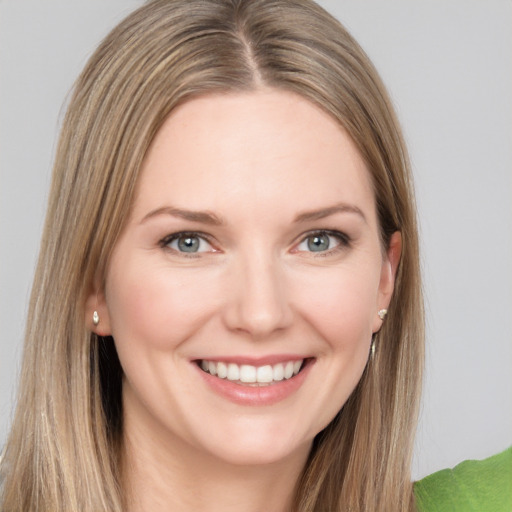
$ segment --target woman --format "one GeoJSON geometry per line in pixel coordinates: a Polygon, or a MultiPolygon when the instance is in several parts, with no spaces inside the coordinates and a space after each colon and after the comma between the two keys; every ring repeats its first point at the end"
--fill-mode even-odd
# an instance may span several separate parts
{"type": "Polygon", "coordinates": [[[113,31],[92,57],[75,88],[58,148],[43,246],[33,292],[18,410],[4,460],[4,510],[179,510],[234,507],[246,510],[414,510],[409,468],[422,362],[422,312],[414,208],[406,152],[386,93],[365,54],[335,20],[310,2],[156,2],[141,8],[113,31]]]}

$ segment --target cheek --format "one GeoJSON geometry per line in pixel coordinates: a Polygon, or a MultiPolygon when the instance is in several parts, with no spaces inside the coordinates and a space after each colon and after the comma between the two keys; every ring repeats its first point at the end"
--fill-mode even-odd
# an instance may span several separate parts
{"type": "Polygon", "coordinates": [[[365,350],[369,346],[372,335],[373,318],[378,291],[379,274],[372,266],[361,268],[349,268],[335,269],[321,273],[296,288],[297,306],[301,311],[303,316],[327,342],[332,350],[348,350],[361,346],[365,350]]]}
{"type": "Polygon", "coordinates": [[[212,280],[206,280],[200,275],[192,275],[194,270],[182,272],[171,272],[169,268],[154,266],[149,268],[135,264],[117,268],[107,283],[107,300],[113,336],[117,344],[129,342],[143,344],[148,348],[164,350],[185,340],[204,324],[205,320],[215,307],[216,295],[212,280]]]}

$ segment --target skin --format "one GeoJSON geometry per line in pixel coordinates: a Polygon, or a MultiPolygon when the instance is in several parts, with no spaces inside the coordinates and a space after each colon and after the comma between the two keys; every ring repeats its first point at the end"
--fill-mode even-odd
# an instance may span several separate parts
{"type": "Polygon", "coordinates": [[[257,92],[207,96],[189,101],[176,109],[161,127],[145,159],[132,213],[108,263],[105,290],[94,290],[88,300],[86,314],[90,325],[94,308],[100,313],[100,325],[90,327],[101,335],[112,334],[124,370],[123,397],[125,421],[125,466],[130,510],[284,511],[288,508],[296,481],[305,463],[314,436],[330,422],[356,386],[367,363],[372,336],[383,324],[376,312],[389,305],[401,248],[400,234],[395,232],[386,251],[380,243],[374,196],[367,168],[350,138],[335,120],[310,102],[292,93],[263,88],[257,92]],[[243,405],[227,399],[207,386],[194,360],[269,356],[287,353],[312,360],[302,385],[288,397],[270,405],[243,405]],[[181,231],[205,233],[198,253],[180,253],[177,240],[165,245],[164,238],[181,231]],[[207,212],[222,220],[221,226],[175,216],[169,208],[207,212]],[[326,229],[332,234],[319,236],[331,245],[327,250],[312,252],[313,235],[326,229]],[[322,211],[323,218],[296,218],[305,212],[322,211]]]}

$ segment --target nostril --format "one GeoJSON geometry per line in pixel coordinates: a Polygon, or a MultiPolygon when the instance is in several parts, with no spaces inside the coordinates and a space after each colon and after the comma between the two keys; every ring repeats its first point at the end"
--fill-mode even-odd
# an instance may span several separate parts
{"type": "Polygon", "coordinates": [[[275,255],[262,252],[268,250],[268,243],[265,249],[258,248],[256,245],[252,248],[245,249],[234,262],[230,273],[229,288],[226,292],[225,313],[225,323],[229,329],[239,331],[258,339],[266,337],[291,325],[293,317],[291,313],[288,294],[285,279],[275,255]]]}

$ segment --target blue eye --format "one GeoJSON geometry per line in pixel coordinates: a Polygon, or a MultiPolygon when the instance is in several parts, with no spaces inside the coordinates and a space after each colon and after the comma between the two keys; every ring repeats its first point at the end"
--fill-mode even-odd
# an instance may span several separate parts
{"type": "Polygon", "coordinates": [[[321,231],[323,232],[319,232],[313,233],[304,238],[297,247],[297,250],[308,252],[325,252],[348,244],[347,237],[341,233],[321,231]]]}
{"type": "Polygon", "coordinates": [[[163,247],[166,247],[180,253],[187,253],[191,254],[195,253],[212,252],[212,245],[202,236],[196,233],[176,233],[165,238],[161,243],[163,247]]]}

